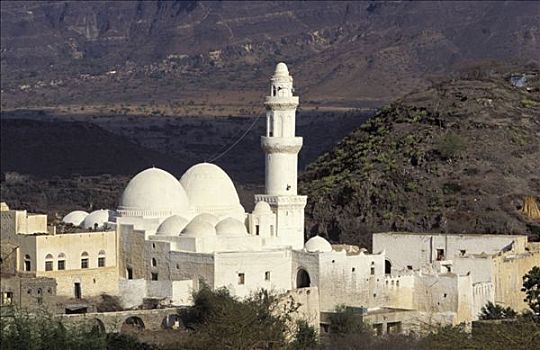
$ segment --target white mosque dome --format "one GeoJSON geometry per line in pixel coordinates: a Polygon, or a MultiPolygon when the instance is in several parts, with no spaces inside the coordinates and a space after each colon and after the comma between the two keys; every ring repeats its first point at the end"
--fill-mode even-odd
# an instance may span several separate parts
{"type": "Polygon", "coordinates": [[[205,222],[215,227],[219,220],[217,217],[211,214],[207,213],[201,213],[192,219],[192,221],[199,222],[205,222]]]}
{"type": "Polygon", "coordinates": [[[62,222],[66,224],[71,224],[74,226],[79,226],[83,223],[84,219],[90,214],[88,212],[79,210],[77,210],[69,213],[63,217],[62,222]]]}
{"type": "Polygon", "coordinates": [[[105,223],[109,222],[113,211],[103,209],[97,210],[92,212],[86,216],[81,225],[83,228],[87,229],[102,228],[105,223]]]}
{"type": "Polygon", "coordinates": [[[187,195],[182,186],[174,176],[163,170],[156,168],[149,168],[139,173],[130,180],[121,197],[118,209],[120,216],[137,217],[167,217],[176,214],[184,213],[189,210],[189,200],[187,195]]]}
{"type": "Polygon", "coordinates": [[[255,205],[253,213],[261,215],[262,214],[271,214],[272,212],[270,205],[266,202],[262,201],[260,201],[255,205]]]}
{"type": "Polygon", "coordinates": [[[166,235],[175,236],[179,235],[186,226],[188,224],[188,220],[178,215],[173,215],[164,220],[160,225],[157,230],[156,235],[166,235]]]}
{"type": "Polygon", "coordinates": [[[247,230],[245,225],[240,221],[234,218],[228,217],[219,222],[216,227],[216,231],[217,235],[228,236],[242,236],[247,235],[247,230]]]}
{"type": "Polygon", "coordinates": [[[241,205],[235,186],[230,178],[221,168],[216,165],[208,163],[201,163],[193,166],[184,173],[180,181],[188,196],[191,205],[199,212],[205,212],[213,214],[219,217],[227,216],[242,217],[245,213],[244,209],[241,205]]]}
{"type": "Polygon", "coordinates": [[[330,252],[332,251],[332,247],[330,243],[324,238],[319,236],[315,236],[311,238],[305,243],[305,249],[309,252],[330,252]]]}
{"type": "Polygon", "coordinates": [[[184,236],[198,237],[207,236],[213,236],[217,233],[213,225],[205,221],[199,220],[192,220],[182,231],[181,235],[184,236]]]}
{"type": "Polygon", "coordinates": [[[278,75],[284,75],[288,76],[289,74],[288,68],[286,64],[282,62],[279,62],[276,66],[275,73],[273,74],[278,75]]]}

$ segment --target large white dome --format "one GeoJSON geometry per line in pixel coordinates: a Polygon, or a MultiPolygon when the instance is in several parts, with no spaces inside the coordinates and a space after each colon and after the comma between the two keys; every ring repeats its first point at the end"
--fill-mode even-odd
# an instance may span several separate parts
{"type": "Polygon", "coordinates": [[[67,224],[71,224],[74,226],[79,226],[83,223],[84,219],[90,214],[88,212],[79,210],[77,210],[69,213],[65,216],[63,217],[62,222],[67,224]]]}
{"type": "Polygon", "coordinates": [[[311,238],[305,243],[305,249],[309,252],[330,252],[332,251],[332,247],[330,243],[324,238],[319,236],[315,236],[311,238]]]}
{"type": "Polygon", "coordinates": [[[84,229],[99,229],[103,228],[104,224],[110,221],[113,212],[109,210],[102,209],[98,210],[92,212],[86,216],[81,225],[84,229]]]}
{"type": "Polygon", "coordinates": [[[118,209],[119,216],[138,217],[168,217],[172,215],[184,213],[189,210],[189,200],[187,195],[182,186],[174,176],[163,170],[156,168],[149,168],[139,173],[130,180],[122,195],[118,209]]]}
{"type": "Polygon", "coordinates": [[[217,235],[226,236],[243,236],[247,235],[247,230],[245,225],[240,221],[234,218],[228,217],[221,221],[216,225],[216,229],[217,235]]]}
{"type": "Polygon", "coordinates": [[[197,212],[207,212],[219,217],[230,216],[241,218],[245,213],[244,209],[241,205],[237,192],[233,183],[229,177],[221,168],[216,165],[208,163],[201,163],[193,166],[185,172],[180,181],[188,196],[191,204],[197,212]]]}
{"type": "Polygon", "coordinates": [[[182,231],[188,223],[188,220],[178,215],[173,215],[162,222],[158,228],[156,235],[178,236],[182,231]]]}

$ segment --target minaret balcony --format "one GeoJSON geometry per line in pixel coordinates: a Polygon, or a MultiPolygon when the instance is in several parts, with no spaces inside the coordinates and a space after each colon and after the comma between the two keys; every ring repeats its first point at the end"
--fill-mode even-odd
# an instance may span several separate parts
{"type": "Polygon", "coordinates": [[[283,96],[266,96],[264,103],[267,109],[272,110],[289,110],[294,109],[298,106],[299,102],[299,96],[291,96],[287,97],[283,96]]]}
{"type": "Polygon", "coordinates": [[[303,144],[303,137],[270,137],[262,136],[261,139],[261,146],[266,153],[288,153],[297,154],[300,150],[303,144]]]}

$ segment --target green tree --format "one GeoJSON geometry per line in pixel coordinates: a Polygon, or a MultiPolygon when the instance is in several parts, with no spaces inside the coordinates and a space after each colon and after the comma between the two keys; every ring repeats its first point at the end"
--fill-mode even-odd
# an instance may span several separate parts
{"type": "Polygon", "coordinates": [[[214,348],[218,338],[222,349],[251,349],[284,348],[288,346],[290,340],[306,341],[307,331],[305,327],[295,327],[293,316],[299,306],[292,298],[284,299],[278,295],[261,289],[249,297],[241,300],[231,295],[226,288],[214,290],[205,285],[193,295],[194,304],[191,308],[180,311],[180,317],[187,328],[193,330],[183,348],[192,349],[205,349],[214,348]]]}
{"type": "Polygon", "coordinates": [[[296,324],[297,328],[295,338],[290,345],[291,349],[296,350],[303,350],[314,349],[318,345],[318,341],[317,333],[313,326],[311,326],[304,320],[298,320],[296,324]]]}
{"type": "Polygon", "coordinates": [[[527,302],[532,311],[536,316],[540,316],[540,266],[534,266],[528,273],[523,276],[523,288],[521,289],[526,295],[525,302],[527,302]]]}
{"type": "Polygon", "coordinates": [[[491,303],[493,302],[489,302],[484,306],[482,308],[479,317],[480,320],[487,320],[508,319],[515,318],[517,315],[516,311],[509,307],[504,307],[500,305],[491,303]]]}
{"type": "Polygon", "coordinates": [[[331,333],[341,335],[364,333],[368,331],[359,315],[353,313],[352,309],[348,308],[344,305],[338,305],[335,310],[335,312],[330,315],[330,329],[331,333]]]}

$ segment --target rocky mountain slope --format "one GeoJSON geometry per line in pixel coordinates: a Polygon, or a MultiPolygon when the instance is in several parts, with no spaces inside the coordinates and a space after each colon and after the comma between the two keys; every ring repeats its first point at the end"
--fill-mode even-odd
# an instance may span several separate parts
{"type": "Polygon", "coordinates": [[[520,212],[526,195],[540,200],[540,94],[539,71],[537,66],[524,68],[485,67],[445,81],[434,82],[431,87],[414,92],[386,107],[341,141],[332,151],[325,154],[307,168],[301,179],[300,192],[308,195],[308,234],[320,233],[334,241],[359,243],[369,247],[369,233],[390,230],[423,232],[484,233],[527,233],[540,238],[540,222],[520,212]]]}
{"type": "Polygon", "coordinates": [[[197,113],[226,115],[250,112],[253,106],[258,106],[268,83],[267,79],[277,61],[284,60],[290,64],[304,106],[349,107],[378,106],[420,86],[427,86],[429,75],[448,73],[470,61],[493,60],[526,62],[540,57],[538,16],[539,8],[535,2],[296,2],[243,2],[149,1],[81,2],[55,1],[24,2],[2,1],[1,6],[1,28],[2,108],[37,106],[71,106],[77,109],[81,106],[119,110],[137,105],[142,113],[164,110],[177,114],[193,113],[195,106],[215,106],[197,113]]]}

